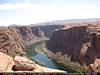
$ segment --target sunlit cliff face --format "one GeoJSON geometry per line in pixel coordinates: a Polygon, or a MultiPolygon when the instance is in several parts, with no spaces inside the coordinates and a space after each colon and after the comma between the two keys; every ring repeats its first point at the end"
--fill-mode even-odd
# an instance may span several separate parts
{"type": "Polygon", "coordinates": [[[100,70],[100,66],[99,62],[100,64],[100,59],[95,59],[94,63],[90,64],[91,68],[97,72],[99,72],[100,70]]]}

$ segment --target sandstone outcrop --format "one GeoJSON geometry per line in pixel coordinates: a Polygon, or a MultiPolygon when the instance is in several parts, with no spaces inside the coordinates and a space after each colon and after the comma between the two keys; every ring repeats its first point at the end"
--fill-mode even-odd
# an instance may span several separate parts
{"type": "Polygon", "coordinates": [[[76,62],[77,61],[81,63],[81,64],[86,63],[84,64],[88,65],[94,62],[96,56],[99,60],[100,56],[100,45],[99,47],[100,43],[100,26],[98,25],[91,25],[87,24],[89,25],[78,26],[74,26],[63,28],[64,29],[55,30],[50,38],[49,42],[48,40],[46,44],[46,45],[49,50],[56,54],[57,52],[61,52],[62,56],[68,54],[68,56],[71,56],[71,60],[76,62]]]}
{"type": "Polygon", "coordinates": [[[99,72],[100,74],[100,59],[95,59],[94,63],[93,63],[89,65],[91,69],[92,72],[99,72]]]}
{"type": "Polygon", "coordinates": [[[14,63],[13,70],[16,71],[33,71],[36,67],[34,62],[30,60],[26,57],[19,56],[15,56],[14,60],[15,64],[14,63]]]}
{"type": "Polygon", "coordinates": [[[24,50],[23,52],[22,48],[23,43],[22,38],[21,40],[15,29],[1,28],[0,29],[0,51],[5,53],[9,55],[14,57],[16,54],[24,54],[24,50]]]}
{"type": "Polygon", "coordinates": [[[15,56],[14,61],[15,63],[12,69],[15,71],[28,71],[41,72],[53,72],[66,73],[65,71],[55,69],[51,69],[46,67],[41,66],[35,63],[26,57],[19,56],[15,56]]]}
{"type": "Polygon", "coordinates": [[[1,52],[0,53],[0,71],[12,71],[12,68],[14,64],[13,58],[1,52]]]}

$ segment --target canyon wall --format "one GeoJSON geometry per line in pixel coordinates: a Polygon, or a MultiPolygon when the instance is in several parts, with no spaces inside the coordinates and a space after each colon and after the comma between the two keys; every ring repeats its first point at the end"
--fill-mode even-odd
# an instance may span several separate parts
{"type": "MultiPolygon", "coordinates": [[[[68,56],[71,56],[71,61],[77,62],[78,61],[79,63],[88,65],[92,63],[94,63],[95,59],[99,59],[100,57],[100,25],[91,25],[87,24],[89,25],[78,26],[80,25],[74,26],[65,26],[65,28],[57,30],[55,30],[50,38],[49,42],[48,40],[46,44],[48,50],[52,52],[54,55],[55,53],[55,57],[56,57],[57,53],[61,53],[59,55],[63,56],[61,58],[65,55],[68,54],[68,56]]],[[[63,61],[66,60],[67,56],[66,55],[65,59],[61,60],[63,61]]],[[[52,55],[51,58],[53,58],[52,55]]],[[[66,61],[65,63],[67,64],[66,61]]],[[[57,57],[59,57],[58,55],[57,57]]]]}
{"type": "Polygon", "coordinates": [[[5,28],[0,28],[0,51],[9,55],[13,56],[17,54],[24,54],[24,53],[23,49],[22,51],[23,41],[19,36],[16,31],[17,30],[5,28]]]}
{"type": "MultiPolygon", "coordinates": [[[[38,65],[37,66],[37,69],[35,69],[34,69],[36,64],[37,63],[29,63],[30,60],[27,58],[25,58],[25,62],[24,60],[21,60],[19,59],[24,57],[20,57],[16,58],[19,60],[13,60],[17,57],[15,56],[22,56],[26,57],[25,53],[24,49],[28,46],[39,41],[42,41],[47,39],[44,37],[48,37],[44,35],[46,34],[44,33],[48,33],[45,35],[50,34],[51,36],[51,32],[59,26],[56,27],[55,25],[54,27],[50,26],[42,26],[44,27],[38,26],[10,26],[8,27],[1,27],[0,30],[0,59],[1,57],[0,64],[0,71],[8,71],[21,70],[19,71],[24,70],[28,70],[26,71],[30,70],[28,71],[33,70],[33,69],[35,70],[34,71],[36,70],[36,72],[39,71],[41,71],[40,68],[42,68],[42,71],[48,71],[48,72],[50,71],[54,72],[53,71],[52,69],[49,70],[48,68],[44,68],[38,65]],[[16,63],[16,61],[18,62],[20,63],[16,63]],[[33,65],[33,66],[29,66],[29,65],[33,65]],[[48,30],[50,31],[47,31],[48,30]]],[[[54,70],[54,71],[58,71],[62,72],[59,70],[54,70]]]]}
{"type": "Polygon", "coordinates": [[[45,26],[39,26],[40,28],[44,33],[46,37],[50,37],[55,29],[60,29],[64,27],[64,25],[49,25],[45,26]]]}
{"type": "Polygon", "coordinates": [[[28,26],[30,27],[26,26],[16,26],[18,27],[14,26],[16,27],[10,27],[8,28],[15,29],[16,30],[21,39],[25,42],[29,42],[33,40],[35,41],[37,38],[44,38],[45,36],[45,35],[42,30],[38,27],[32,27],[28,26]]]}
{"type": "Polygon", "coordinates": [[[24,46],[30,44],[34,43],[35,41],[39,41],[40,39],[40,41],[44,39],[46,38],[44,37],[50,37],[52,33],[55,29],[59,29],[63,28],[63,25],[51,25],[49,26],[11,26],[7,28],[11,29],[15,29],[20,37],[24,42],[24,46]]]}
{"type": "Polygon", "coordinates": [[[10,27],[12,26],[8,27],[1,27],[0,30],[0,51],[13,56],[16,54],[24,54],[23,48],[24,49],[29,43],[29,45],[33,43],[38,41],[45,40],[45,37],[49,37],[52,33],[54,30],[54,29],[59,28],[63,27],[62,26],[58,26],[52,25],[54,26],[14,26],[10,27]]]}

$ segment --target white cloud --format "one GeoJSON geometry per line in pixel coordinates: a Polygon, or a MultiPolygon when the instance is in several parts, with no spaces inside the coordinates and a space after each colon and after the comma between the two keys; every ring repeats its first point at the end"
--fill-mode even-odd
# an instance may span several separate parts
{"type": "MultiPolygon", "coordinates": [[[[24,3],[19,3],[15,4],[1,4],[0,6],[0,10],[14,10],[19,9],[23,10],[20,12],[16,12],[15,10],[15,14],[12,16],[8,18],[10,19],[6,18],[3,18],[5,19],[0,18],[0,25],[4,25],[15,24],[19,24],[26,25],[34,23],[43,22],[53,20],[67,19],[78,18],[87,18],[100,17],[99,12],[100,14],[100,9],[95,6],[91,5],[82,6],[78,5],[67,5],[63,6],[65,5],[60,6],[59,4],[59,6],[55,5],[45,5],[45,6],[40,4],[24,3]]],[[[9,15],[11,15],[10,13],[9,15]]],[[[6,16],[5,14],[4,16],[6,16]]]]}

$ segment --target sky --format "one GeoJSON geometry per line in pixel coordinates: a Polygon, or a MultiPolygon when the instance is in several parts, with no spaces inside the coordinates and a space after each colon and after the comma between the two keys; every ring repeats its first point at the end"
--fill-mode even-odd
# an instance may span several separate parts
{"type": "Polygon", "coordinates": [[[7,26],[13,24],[22,25],[26,25],[38,23],[50,21],[59,20],[75,19],[79,19],[96,18],[100,18],[100,0],[0,0],[0,26],[7,26]]]}

